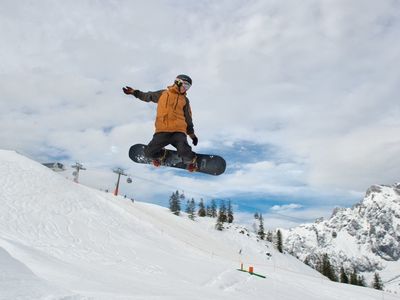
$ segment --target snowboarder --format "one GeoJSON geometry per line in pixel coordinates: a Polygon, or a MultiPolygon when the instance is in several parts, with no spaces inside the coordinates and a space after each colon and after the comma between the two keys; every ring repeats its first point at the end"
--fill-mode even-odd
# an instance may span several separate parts
{"type": "Polygon", "coordinates": [[[187,166],[187,169],[191,172],[197,171],[197,157],[188,143],[187,139],[187,135],[191,138],[194,146],[198,145],[198,139],[194,132],[194,128],[192,120],[192,115],[189,100],[186,95],[192,84],[192,80],[189,76],[181,74],[176,77],[173,85],[167,87],[167,89],[151,92],[144,92],[127,86],[123,88],[123,92],[128,95],[132,95],[141,100],[147,102],[152,102],[157,103],[157,114],[155,124],[155,134],[145,150],[145,155],[151,159],[154,166],[159,167],[165,158],[166,151],[164,147],[170,144],[176,148],[179,155],[187,166]]]}

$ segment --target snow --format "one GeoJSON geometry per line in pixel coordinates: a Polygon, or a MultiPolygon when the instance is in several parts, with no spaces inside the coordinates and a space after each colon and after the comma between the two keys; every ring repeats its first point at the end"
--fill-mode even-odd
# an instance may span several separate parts
{"type": "Polygon", "coordinates": [[[0,299],[204,299],[281,299],[383,299],[399,299],[394,295],[370,289],[331,282],[318,273],[290,255],[277,252],[271,244],[259,241],[252,235],[240,234],[235,226],[221,232],[214,230],[214,220],[204,218],[191,221],[185,215],[177,217],[164,208],[153,204],[135,202],[74,183],[38,163],[11,151],[0,151],[0,299]],[[246,269],[252,264],[255,272],[267,276],[263,279],[237,270],[242,261],[246,269]]]}
{"type": "MultiPolygon", "coordinates": [[[[400,254],[399,250],[400,222],[400,191],[397,186],[373,185],[368,190],[364,199],[353,207],[344,209],[336,209],[330,219],[310,224],[306,224],[287,230],[282,230],[287,250],[296,255],[303,261],[310,253],[319,254],[328,254],[337,270],[343,265],[347,272],[352,271],[355,266],[361,275],[365,277],[367,285],[372,282],[374,274],[378,272],[383,281],[385,290],[395,293],[400,295],[400,254]],[[337,237],[332,236],[334,231],[337,237]]],[[[311,259],[315,261],[315,256],[311,259]]]]}

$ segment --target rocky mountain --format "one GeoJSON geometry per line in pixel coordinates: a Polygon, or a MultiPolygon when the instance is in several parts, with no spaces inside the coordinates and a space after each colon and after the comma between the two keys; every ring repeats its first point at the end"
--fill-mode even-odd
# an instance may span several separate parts
{"type": "Polygon", "coordinates": [[[368,284],[374,272],[379,272],[388,288],[400,291],[400,182],[391,186],[383,185],[373,185],[367,191],[363,200],[350,208],[336,208],[328,220],[321,219],[312,224],[306,224],[287,230],[283,231],[285,250],[302,260],[315,267],[323,254],[328,254],[331,262],[337,271],[343,266],[345,270],[351,271],[355,269],[366,277],[368,284]]]}

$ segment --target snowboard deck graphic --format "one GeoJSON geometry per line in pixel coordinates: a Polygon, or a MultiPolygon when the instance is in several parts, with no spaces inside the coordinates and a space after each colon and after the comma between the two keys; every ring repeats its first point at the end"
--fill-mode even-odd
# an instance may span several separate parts
{"type": "MultiPolygon", "coordinates": [[[[197,157],[197,164],[198,168],[196,172],[198,172],[213,175],[218,175],[223,174],[226,168],[226,164],[225,160],[221,157],[217,155],[213,155],[203,154],[196,153],[197,157]]],[[[182,158],[178,154],[176,150],[166,149],[166,155],[164,159],[161,164],[163,166],[176,168],[183,169],[187,170],[187,164],[183,163],[182,158]]],[[[136,144],[130,147],[129,156],[131,160],[137,163],[146,164],[152,165],[152,159],[146,157],[144,151],[147,146],[142,144],[136,144]]]]}

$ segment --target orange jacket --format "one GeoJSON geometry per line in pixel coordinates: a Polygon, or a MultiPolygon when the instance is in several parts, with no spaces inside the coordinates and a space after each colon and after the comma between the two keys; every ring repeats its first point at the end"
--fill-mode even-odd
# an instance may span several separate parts
{"type": "Polygon", "coordinates": [[[156,133],[163,132],[181,132],[189,135],[194,133],[191,110],[189,100],[186,96],[186,93],[180,93],[177,86],[173,85],[168,87],[167,89],[154,92],[149,92],[145,93],[135,89],[134,96],[145,102],[152,102],[157,103],[157,114],[155,124],[155,129],[156,133]]]}

